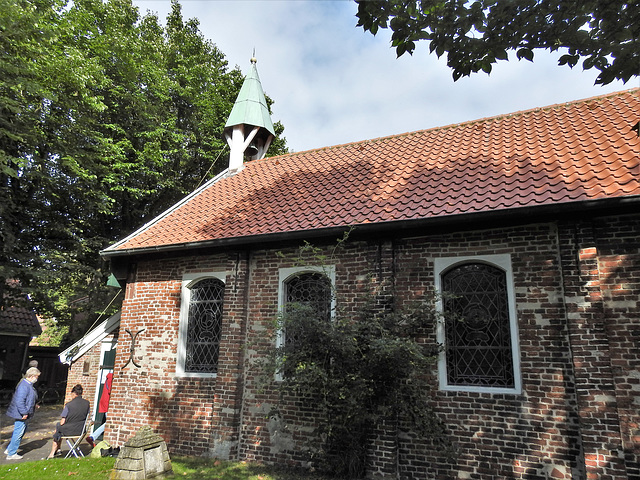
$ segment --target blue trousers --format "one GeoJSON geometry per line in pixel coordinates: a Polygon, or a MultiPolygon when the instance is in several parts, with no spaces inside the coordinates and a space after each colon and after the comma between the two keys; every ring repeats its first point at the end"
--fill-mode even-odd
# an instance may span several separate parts
{"type": "Polygon", "coordinates": [[[105,421],[102,425],[92,432],[90,436],[95,440],[99,438],[103,433],[106,425],[106,419],[105,421]]]}
{"type": "Polygon", "coordinates": [[[7,448],[7,455],[13,455],[17,453],[21,441],[27,428],[28,422],[23,420],[15,420],[14,424],[14,428],[11,440],[7,448]]]}

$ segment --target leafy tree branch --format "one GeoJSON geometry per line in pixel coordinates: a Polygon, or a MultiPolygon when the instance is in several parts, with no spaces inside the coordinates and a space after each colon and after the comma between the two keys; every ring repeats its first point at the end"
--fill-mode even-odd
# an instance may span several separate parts
{"type": "Polygon", "coordinates": [[[469,1],[445,0],[355,0],[358,5],[358,26],[375,35],[380,28],[391,28],[392,42],[398,56],[413,53],[419,41],[428,41],[430,51],[439,57],[447,53],[447,64],[452,70],[454,80],[481,71],[490,73],[494,64],[501,60],[509,60],[508,52],[514,52],[518,60],[525,59],[533,62],[535,49],[560,51],[559,65],[576,66],[581,60],[584,70],[595,68],[600,72],[595,84],[608,84],[615,80],[627,81],[640,74],[640,5],[636,2],[617,0],[589,0],[574,2],[559,0],[473,0],[469,1]]]}
{"type": "MultiPolygon", "coordinates": [[[[200,33],[197,19],[183,20],[180,4],[174,0],[165,27],[153,13],[142,16],[130,0],[0,0],[0,143],[0,307],[8,280],[19,280],[14,297],[29,293],[39,313],[69,327],[68,344],[83,335],[113,294],[105,285],[109,270],[99,257],[99,251],[144,224],[228,166],[228,149],[221,133],[243,81],[242,72],[228,67],[224,54],[200,33]]],[[[270,154],[286,152],[286,143],[282,137],[272,144],[270,154]]],[[[283,125],[275,124],[276,133],[282,134],[283,125]]]]}

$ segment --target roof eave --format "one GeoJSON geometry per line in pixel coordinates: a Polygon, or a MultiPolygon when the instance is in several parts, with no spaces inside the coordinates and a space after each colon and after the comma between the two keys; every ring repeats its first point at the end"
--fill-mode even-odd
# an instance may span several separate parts
{"type": "Polygon", "coordinates": [[[100,324],[94,329],[88,332],[79,340],[58,355],[61,363],[70,365],[79,358],[113,332],[119,327],[121,315],[121,311],[119,311],[100,324]]]}
{"type": "Polygon", "coordinates": [[[356,236],[373,234],[395,235],[399,232],[414,231],[429,227],[437,228],[448,227],[453,228],[460,225],[470,228],[479,225],[485,225],[489,222],[508,221],[515,223],[538,221],[569,214],[577,214],[612,213],[619,214],[624,213],[640,204],[640,196],[602,199],[576,202],[561,203],[459,214],[446,216],[353,225],[341,225],[317,229],[293,231],[225,238],[196,242],[192,242],[146,247],[102,251],[101,255],[106,259],[119,257],[136,256],[158,253],[168,253],[187,250],[200,250],[216,248],[245,247],[258,244],[262,245],[313,238],[324,238],[340,236],[349,229],[353,229],[356,236]]]}

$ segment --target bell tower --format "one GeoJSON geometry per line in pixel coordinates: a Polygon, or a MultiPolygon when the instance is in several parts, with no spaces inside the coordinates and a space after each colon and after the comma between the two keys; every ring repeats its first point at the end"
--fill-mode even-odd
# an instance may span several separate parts
{"type": "Polygon", "coordinates": [[[268,148],[275,136],[275,132],[257,70],[256,65],[257,60],[254,56],[251,60],[251,69],[244,81],[224,129],[224,135],[230,149],[229,171],[234,172],[241,169],[245,158],[252,160],[264,158],[268,148]]]}

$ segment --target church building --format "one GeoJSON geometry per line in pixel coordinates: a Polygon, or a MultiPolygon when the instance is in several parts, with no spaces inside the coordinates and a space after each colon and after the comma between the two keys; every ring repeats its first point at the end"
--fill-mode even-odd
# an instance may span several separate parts
{"type": "Polygon", "coordinates": [[[266,158],[274,131],[254,59],[224,131],[231,150],[228,168],[140,229],[101,252],[126,292],[121,312],[110,405],[105,437],[112,445],[121,445],[146,424],[164,438],[171,454],[304,466],[309,464],[306,450],[316,434],[310,409],[291,404],[279,422],[268,415],[278,400],[276,390],[259,384],[255,364],[277,346],[274,320],[285,304],[292,301],[339,302],[345,309],[370,282],[384,287],[400,305],[432,292],[454,293],[459,300],[438,306],[466,318],[461,324],[434,324],[428,339],[443,345],[434,374],[433,406],[457,452],[450,461],[413,436],[378,429],[367,449],[367,478],[436,479],[640,479],[640,139],[633,128],[640,119],[640,90],[636,89],[464,123],[266,158]],[[326,253],[324,264],[300,265],[295,258],[306,241],[326,253]],[[349,231],[344,247],[333,251],[337,239],[349,231]],[[323,294],[329,284],[335,296],[323,294]]]}

